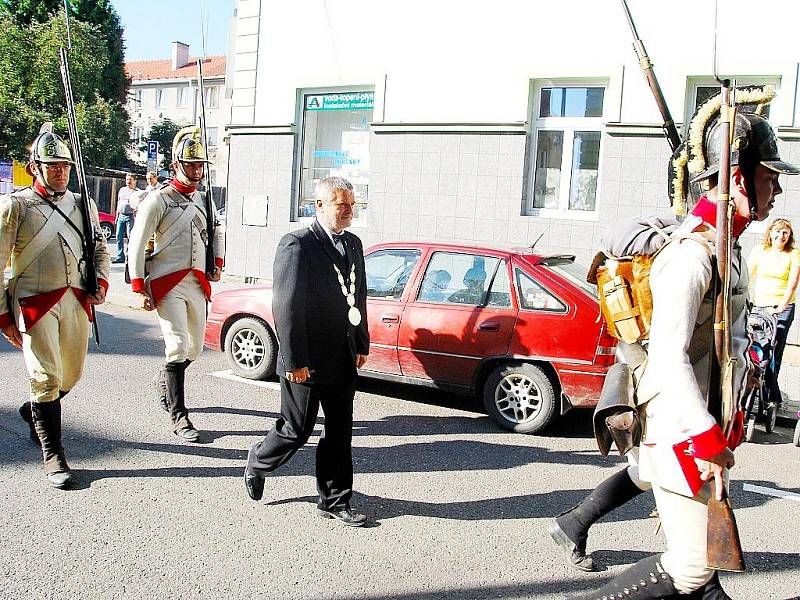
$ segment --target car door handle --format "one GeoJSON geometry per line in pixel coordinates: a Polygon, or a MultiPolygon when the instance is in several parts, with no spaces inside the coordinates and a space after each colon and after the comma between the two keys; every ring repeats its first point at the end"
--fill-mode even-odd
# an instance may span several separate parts
{"type": "Polygon", "coordinates": [[[381,322],[388,323],[399,323],[400,319],[400,315],[392,313],[385,313],[380,316],[381,322]]]}
{"type": "Polygon", "coordinates": [[[480,323],[478,327],[478,331],[495,331],[495,332],[500,330],[500,326],[499,322],[495,321],[485,321],[487,322],[480,323]]]}

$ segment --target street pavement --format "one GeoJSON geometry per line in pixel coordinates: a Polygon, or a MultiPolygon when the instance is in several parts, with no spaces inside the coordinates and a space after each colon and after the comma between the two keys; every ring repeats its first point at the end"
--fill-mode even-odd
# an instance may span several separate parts
{"type": "MultiPolygon", "coordinates": [[[[412,600],[500,598],[564,598],[567,593],[596,588],[635,560],[664,549],[663,537],[654,536],[653,497],[646,493],[595,526],[588,547],[608,570],[590,575],[573,571],[563,563],[546,531],[554,516],[577,502],[622,464],[618,458],[602,458],[595,449],[588,411],[575,411],[543,436],[509,435],[492,425],[475,400],[407,386],[361,380],[356,398],[354,419],[355,507],[371,515],[368,528],[351,529],[315,516],[314,451],[322,422],[306,447],[266,481],[264,499],[256,504],[247,497],[241,480],[247,449],[273,424],[280,406],[275,382],[260,386],[214,375],[227,369],[223,355],[206,351],[187,371],[187,403],[203,436],[199,445],[182,444],[171,432],[167,416],[156,404],[150,381],[163,359],[163,346],[153,314],[118,304],[106,304],[98,312],[104,344],[98,348],[92,343],[83,380],[64,401],[64,441],[77,484],[70,492],[50,489],[42,473],[39,455],[16,411],[28,391],[22,356],[7,344],[0,345],[4,388],[0,403],[0,599],[88,599],[125,598],[412,600]]],[[[733,598],[783,599],[800,596],[800,449],[791,445],[791,431],[786,425],[770,436],[759,430],[755,442],[738,449],[732,492],[748,569],[744,574],[722,574],[723,584],[733,598]]]]}

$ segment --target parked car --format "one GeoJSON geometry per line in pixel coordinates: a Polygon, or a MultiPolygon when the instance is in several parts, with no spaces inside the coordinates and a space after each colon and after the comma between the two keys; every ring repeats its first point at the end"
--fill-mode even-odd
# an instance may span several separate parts
{"type": "Polygon", "coordinates": [[[116,221],[115,216],[105,212],[99,211],[98,213],[100,221],[100,227],[103,234],[106,240],[108,240],[114,236],[116,228],[116,221]]]}
{"type": "MultiPolygon", "coordinates": [[[[586,270],[575,263],[572,255],[538,255],[530,249],[414,242],[394,242],[373,246],[365,253],[368,293],[367,315],[371,339],[369,359],[360,375],[481,395],[488,415],[505,430],[528,433],[537,432],[574,406],[595,406],[607,371],[613,362],[616,340],[608,335],[599,314],[595,288],[584,281],[586,270]]],[[[262,380],[275,372],[277,344],[271,309],[271,287],[255,286],[219,292],[213,297],[205,338],[206,347],[226,353],[232,372],[244,377],[262,380]]]]}

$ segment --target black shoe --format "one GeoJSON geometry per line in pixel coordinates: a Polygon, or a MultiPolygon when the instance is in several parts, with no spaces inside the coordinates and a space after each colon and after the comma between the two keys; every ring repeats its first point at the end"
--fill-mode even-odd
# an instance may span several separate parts
{"type": "Polygon", "coordinates": [[[111,261],[112,264],[121,264],[125,262],[125,261],[124,257],[123,259],[116,258],[111,261]]]}
{"type": "Polygon", "coordinates": [[[180,428],[174,431],[174,433],[177,437],[183,441],[195,443],[199,441],[200,433],[190,425],[190,426],[180,428]]]}
{"type": "Polygon", "coordinates": [[[247,493],[250,498],[255,501],[259,501],[263,495],[265,479],[264,478],[256,474],[250,472],[249,467],[245,467],[244,474],[244,482],[247,493]]]}
{"type": "Polygon", "coordinates": [[[582,571],[589,572],[594,571],[595,567],[592,557],[586,554],[585,547],[585,543],[580,545],[574,542],[561,528],[556,521],[548,531],[553,540],[564,550],[565,558],[570,566],[582,571]]]}
{"type": "Polygon", "coordinates": [[[352,527],[362,527],[366,522],[366,517],[364,514],[353,512],[349,506],[342,509],[330,510],[318,506],[317,509],[320,516],[331,519],[335,519],[347,526],[352,527]]]}
{"type": "Polygon", "coordinates": [[[72,479],[72,475],[70,471],[62,471],[64,472],[49,473],[46,475],[49,483],[53,487],[57,489],[65,489],[69,487],[72,479]]]}

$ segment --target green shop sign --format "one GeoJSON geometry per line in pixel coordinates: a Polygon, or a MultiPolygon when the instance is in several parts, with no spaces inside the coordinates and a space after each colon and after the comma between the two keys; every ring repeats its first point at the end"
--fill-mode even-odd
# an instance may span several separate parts
{"type": "Polygon", "coordinates": [[[359,110],[372,110],[374,107],[374,92],[356,92],[354,93],[342,93],[315,95],[310,95],[305,97],[305,111],[311,111],[359,110]]]}

